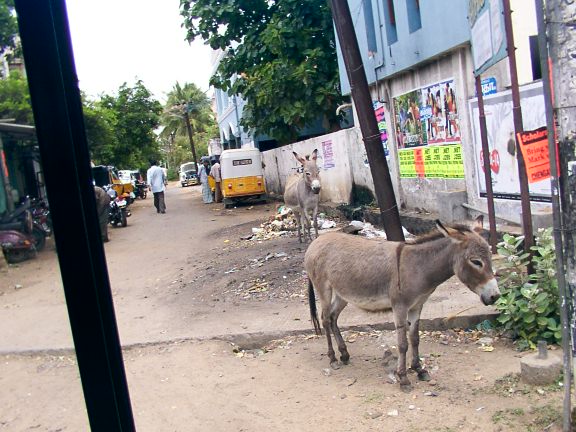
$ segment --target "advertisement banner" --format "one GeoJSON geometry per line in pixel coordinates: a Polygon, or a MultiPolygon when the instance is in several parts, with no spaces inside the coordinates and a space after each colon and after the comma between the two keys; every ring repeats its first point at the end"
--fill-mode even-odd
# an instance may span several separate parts
{"type": "Polygon", "coordinates": [[[384,149],[385,155],[387,158],[389,156],[388,141],[388,136],[386,120],[385,115],[385,107],[383,102],[379,101],[373,101],[373,106],[375,113],[376,119],[378,123],[378,128],[380,132],[380,136],[382,144],[384,149]]]}
{"type": "Polygon", "coordinates": [[[452,79],[421,88],[393,98],[393,102],[395,113],[395,128],[399,149],[438,144],[461,143],[457,103],[457,97],[454,86],[454,80],[452,79]]]}
{"type": "Polygon", "coordinates": [[[461,136],[454,79],[449,79],[417,89],[393,98],[393,103],[395,114],[395,126],[398,149],[400,172],[400,178],[424,178],[459,179],[464,177],[464,169],[462,157],[461,136]]]}
{"type": "MultiPolygon", "coordinates": [[[[491,171],[494,195],[495,199],[520,200],[520,187],[518,175],[518,164],[516,150],[516,143],[512,110],[512,102],[511,91],[507,90],[484,98],[491,171]]],[[[545,111],[542,82],[520,87],[520,95],[524,130],[533,130],[541,128],[546,125],[545,111]]],[[[469,101],[475,158],[476,176],[481,197],[486,197],[486,189],[483,171],[481,138],[480,133],[478,103],[476,98],[469,101]]],[[[550,202],[551,186],[549,178],[529,184],[530,197],[531,201],[550,202]]]]}
{"type": "Polygon", "coordinates": [[[530,183],[534,183],[551,178],[547,128],[543,127],[536,130],[518,133],[517,136],[525,163],[528,181],[530,183]]]}
{"type": "Polygon", "coordinates": [[[448,179],[464,179],[464,164],[462,154],[462,146],[459,144],[451,144],[445,145],[421,147],[412,149],[400,149],[398,152],[399,156],[400,178],[425,178],[448,179]]]}

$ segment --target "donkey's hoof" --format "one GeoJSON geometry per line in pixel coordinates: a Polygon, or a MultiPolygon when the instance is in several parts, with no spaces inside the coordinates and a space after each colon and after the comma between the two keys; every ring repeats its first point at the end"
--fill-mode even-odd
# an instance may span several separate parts
{"type": "Polygon", "coordinates": [[[431,379],[431,378],[428,372],[424,369],[418,371],[417,374],[419,380],[422,381],[430,381],[431,379]]]}
{"type": "Polygon", "coordinates": [[[339,362],[338,361],[334,361],[330,363],[330,367],[334,370],[336,370],[340,369],[341,366],[339,362]]]}
{"type": "Polygon", "coordinates": [[[402,392],[407,393],[411,393],[413,389],[413,388],[410,382],[409,381],[406,383],[400,383],[400,388],[402,392]]]}
{"type": "Polygon", "coordinates": [[[406,375],[400,375],[396,372],[396,376],[400,384],[401,390],[406,391],[411,391],[412,387],[410,381],[406,375]]]}
{"type": "Polygon", "coordinates": [[[341,354],[340,361],[341,359],[342,364],[347,365],[349,364],[350,356],[348,353],[343,353],[345,354],[341,354]]]}

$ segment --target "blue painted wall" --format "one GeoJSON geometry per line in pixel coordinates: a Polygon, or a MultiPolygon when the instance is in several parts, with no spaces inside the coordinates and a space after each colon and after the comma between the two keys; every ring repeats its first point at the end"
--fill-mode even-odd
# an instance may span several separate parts
{"type": "MultiPolygon", "coordinates": [[[[414,67],[456,47],[469,43],[470,34],[467,16],[467,0],[419,0],[420,12],[416,8],[416,0],[393,0],[396,26],[391,25],[388,0],[348,0],[352,17],[364,64],[367,78],[370,84],[414,67]]],[[[342,89],[343,94],[350,94],[350,88],[340,49],[338,45],[338,57],[342,89]]]]}

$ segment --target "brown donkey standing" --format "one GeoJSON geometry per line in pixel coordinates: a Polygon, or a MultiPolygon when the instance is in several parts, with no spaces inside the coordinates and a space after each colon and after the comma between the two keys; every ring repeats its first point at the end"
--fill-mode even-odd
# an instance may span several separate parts
{"type": "Polygon", "coordinates": [[[315,289],[320,301],[322,325],[326,333],[328,345],[328,354],[332,368],[338,365],[330,334],[333,333],[338,345],[342,363],[347,364],[350,356],[337,324],[338,317],[347,304],[351,303],[369,312],[379,312],[392,309],[397,335],[399,352],[397,374],[402,388],[409,388],[410,382],[407,377],[406,356],[409,340],[412,350],[411,368],[416,371],[420,380],[430,380],[429,375],[419,361],[419,320],[423,305],[438,286],[455,274],[469,289],[479,295],[485,305],[493,304],[501,295],[493,271],[489,245],[478,233],[482,228],[482,218],[478,218],[474,230],[462,225],[448,227],[437,221],[438,231],[419,238],[410,243],[375,240],[336,232],[323,235],[312,242],[305,255],[304,263],[309,279],[309,303],[311,316],[317,335],[321,332],[316,309],[315,289]]]}
{"type": "Polygon", "coordinates": [[[316,237],[318,237],[318,225],[317,218],[319,199],[319,193],[321,189],[321,184],[319,174],[319,169],[316,163],[318,151],[315,149],[310,157],[303,158],[293,151],[293,153],[296,159],[302,164],[303,170],[302,175],[295,175],[290,177],[287,181],[284,193],[284,203],[293,210],[297,224],[299,241],[302,242],[302,235],[301,230],[304,229],[304,239],[307,235],[311,241],[310,226],[310,221],[307,214],[312,211],[312,219],[316,237]]]}

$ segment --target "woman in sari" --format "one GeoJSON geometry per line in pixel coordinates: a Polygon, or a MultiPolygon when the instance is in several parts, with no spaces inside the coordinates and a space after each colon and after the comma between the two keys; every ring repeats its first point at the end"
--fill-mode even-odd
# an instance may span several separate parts
{"type": "Polygon", "coordinates": [[[206,205],[213,202],[212,193],[208,182],[209,168],[209,160],[204,159],[201,166],[199,170],[199,176],[200,182],[202,186],[202,191],[203,201],[206,205]]]}

